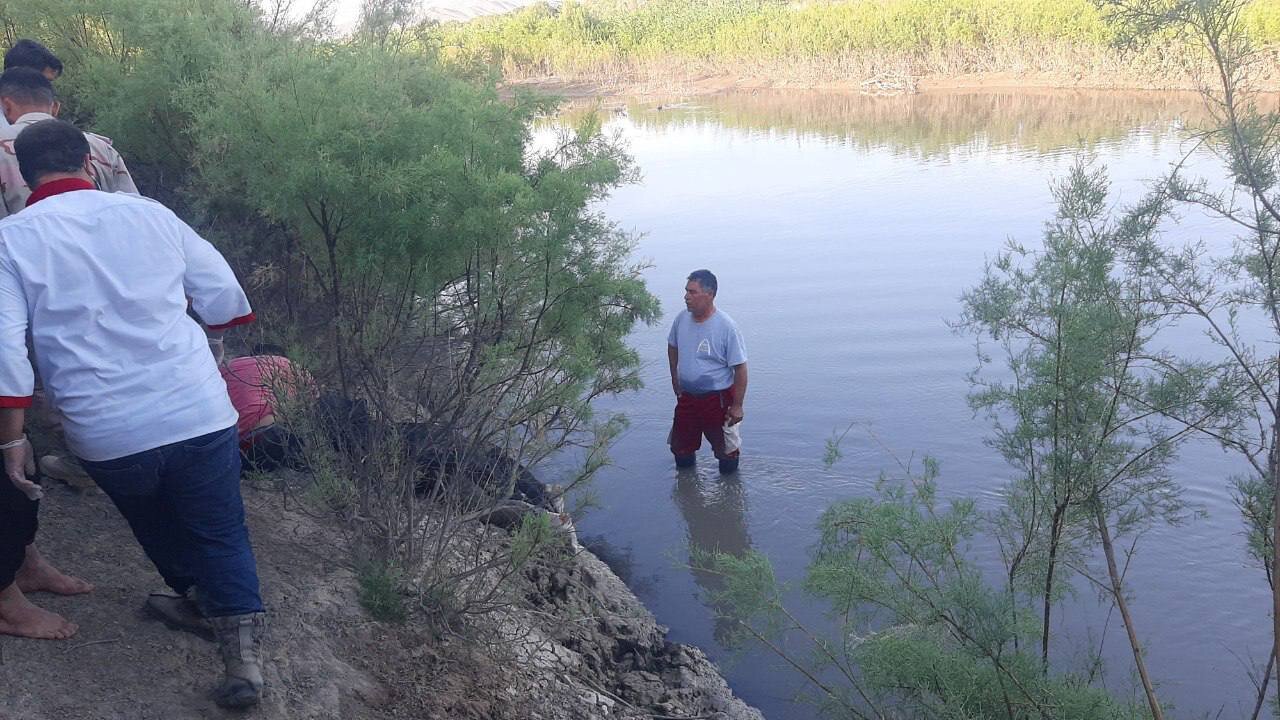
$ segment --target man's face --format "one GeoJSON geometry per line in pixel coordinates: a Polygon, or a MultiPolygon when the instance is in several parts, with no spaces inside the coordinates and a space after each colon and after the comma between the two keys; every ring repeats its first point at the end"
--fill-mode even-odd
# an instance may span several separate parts
{"type": "Polygon", "coordinates": [[[702,316],[709,312],[713,305],[714,295],[708,291],[696,280],[689,280],[686,285],[684,298],[687,309],[696,316],[702,316]]]}

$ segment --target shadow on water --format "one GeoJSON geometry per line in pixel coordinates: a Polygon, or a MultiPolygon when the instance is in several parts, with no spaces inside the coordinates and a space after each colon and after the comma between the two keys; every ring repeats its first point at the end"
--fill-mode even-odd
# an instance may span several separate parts
{"type": "MultiPolygon", "coordinates": [[[[752,548],[747,526],[746,496],[739,472],[721,476],[714,468],[706,470],[695,467],[677,469],[673,499],[687,525],[687,538],[691,556],[700,553],[724,553],[740,557],[752,548]]],[[[714,637],[721,646],[730,646],[733,624],[714,603],[714,597],[725,589],[724,582],[718,574],[694,567],[691,574],[702,591],[704,601],[714,620],[714,637]]]]}
{"type": "Polygon", "coordinates": [[[581,535],[579,539],[583,547],[603,562],[635,593],[639,595],[654,591],[660,583],[657,577],[637,573],[633,549],[629,547],[621,548],[614,544],[604,535],[581,535]]]}

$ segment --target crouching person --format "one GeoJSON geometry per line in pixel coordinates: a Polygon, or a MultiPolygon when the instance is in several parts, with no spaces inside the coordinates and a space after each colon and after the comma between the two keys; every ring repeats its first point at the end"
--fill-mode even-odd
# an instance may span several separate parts
{"type": "Polygon", "coordinates": [[[272,472],[284,467],[300,469],[305,466],[303,449],[300,439],[285,426],[278,415],[282,402],[296,400],[299,395],[314,399],[315,384],[307,372],[290,361],[283,347],[270,344],[255,344],[250,354],[225,362],[220,343],[211,342],[229,397],[238,414],[238,428],[242,471],[272,472]]]}
{"type": "Polygon", "coordinates": [[[227,672],[214,697],[223,707],[246,707],[257,703],[263,683],[259,657],[264,621],[256,564],[248,536],[240,490],[236,414],[199,325],[186,314],[189,299],[200,316],[222,328],[253,320],[248,300],[222,255],[165,207],[142,197],[98,191],[90,178],[90,149],[83,133],[61,120],[45,120],[26,127],[13,143],[21,173],[33,191],[24,210],[0,222],[0,396],[31,396],[34,380],[23,341],[29,326],[39,367],[50,400],[63,417],[67,443],[93,479],[116,505],[171,592],[148,599],[146,608],[176,626],[216,635],[227,672]]]}

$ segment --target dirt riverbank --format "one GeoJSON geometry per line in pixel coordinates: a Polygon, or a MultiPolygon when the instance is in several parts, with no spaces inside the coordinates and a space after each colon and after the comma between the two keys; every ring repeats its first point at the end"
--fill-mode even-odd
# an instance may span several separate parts
{"type": "MultiPolygon", "coordinates": [[[[400,626],[371,621],[357,601],[357,582],[339,532],[275,490],[246,488],[245,497],[269,614],[266,672],[268,687],[262,705],[251,716],[261,720],[447,718],[451,720],[692,717],[722,720],[761,720],[760,714],[734,697],[714,667],[698,649],[666,642],[664,629],[611,571],[586,551],[553,571],[530,571],[528,607],[507,612],[500,618],[477,618],[471,632],[442,637],[414,618],[400,626]],[[501,648],[480,647],[466,636],[520,638],[501,648]]],[[[79,622],[80,634],[65,642],[36,641],[5,637],[0,640],[0,720],[189,720],[239,716],[219,710],[206,695],[219,670],[214,645],[142,618],[138,611],[142,598],[160,582],[116,511],[102,495],[53,486],[42,506],[40,545],[54,562],[98,585],[94,594],[72,598],[34,596],[40,603],[79,622]]]]}
{"type": "MultiPolygon", "coordinates": [[[[907,94],[921,92],[973,92],[1016,91],[1041,92],[1059,90],[1198,91],[1205,85],[1189,77],[1174,78],[1161,82],[1149,78],[1141,81],[1131,78],[1058,72],[1048,73],[987,72],[956,75],[921,75],[887,74],[859,79],[810,81],[751,75],[709,74],[686,77],[638,79],[622,77],[615,79],[547,76],[516,79],[506,83],[505,88],[510,92],[519,89],[554,95],[570,101],[608,100],[621,98],[676,97],[690,98],[742,91],[780,91],[785,90],[878,95],[907,94]]],[[[1259,74],[1253,88],[1264,93],[1280,92],[1280,75],[1259,74]]]]}

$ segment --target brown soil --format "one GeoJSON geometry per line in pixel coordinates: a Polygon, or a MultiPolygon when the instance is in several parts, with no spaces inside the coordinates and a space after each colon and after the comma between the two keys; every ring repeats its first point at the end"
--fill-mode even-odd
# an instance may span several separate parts
{"type": "MultiPolygon", "coordinates": [[[[59,567],[96,583],[95,593],[78,597],[32,596],[35,601],[78,622],[81,632],[71,640],[55,642],[4,637],[0,642],[0,684],[7,690],[0,702],[0,718],[7,720],[174,719],[218,718],[226,715],[207,696],[221,669],[213,644],[145,619],[138,610],[147,593],[163,585],[113,506],[100,492],[84,493],[53,485],[43,503],[39,546],[59,567]]],[[[387,694],[377,680],[379,669],[369,658],[370,643],[380,640],[378,627],[365,618],[355,599],[353,573],[332,560],[343,555],[320,526],[298,513],[284,509],[279,494],[245,491],[266,601],[269,607],[268,692],[256,716],[270,718],[378,717],[375,707],[386,702],[387,694]]]]}
{"type": "MultiPolygon", "coordinates": [[[[401,626],[372,622],[359,605],[347,544],[327,521],[302,511],[298,500],[272,490],[245,488],[244,497],[269,616],[264,671],[268,685],[261,706],[249,715],[265,720],[332,719],[566,720],[584,718],[700,717],[721,720],[759,720],[759,714],[736,699],[701,651],[666,642],[665,631],[601,562],[588,553],[570,556],[568,564],[528,571],[528,603],[499,617],[475,617],[469,630],[449,635],[433,634],[419,612],[401,626]]],[[[0,637],[0,720],[190,720],[244,716],[219,710],[207,695],[221,671],[214,645],[144,618],[138,610],[147,593],[162,584],[110,502],[96,490],[84,493],[49,481],[38,544],[55,564],[96,584],[93,594],[78,597],[32,596],[38,603],[78,622],[80,634],[63,642],[0,637]]]]}

